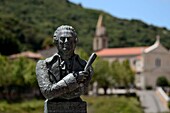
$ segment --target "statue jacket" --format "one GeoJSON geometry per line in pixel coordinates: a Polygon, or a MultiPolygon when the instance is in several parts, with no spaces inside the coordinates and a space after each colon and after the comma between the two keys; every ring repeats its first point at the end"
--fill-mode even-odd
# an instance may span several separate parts
{"type": "Polygon", "coordinates": [[[42,93],[46,99],[52,99],[56,98],[63,99],[73,99],[79,97],[81,97],[79,96],[87,91],[88,84],[90,80],[93,73],[92,67],[90,67],[88,71],[89,73],[88,77],[85,82],[79,83],[77,81],[75,77],[74,78],[74,73],[81,71],[83,71],[86,64],[86,61],[81,59],[78,55],[74,54],[69,63],[67,63],[61,60],[60,55],[58,55],[57,53],[50,57],[44,60],[40,60],[37,62],[36,69],[36,73],[38,84],[42,93]]]}

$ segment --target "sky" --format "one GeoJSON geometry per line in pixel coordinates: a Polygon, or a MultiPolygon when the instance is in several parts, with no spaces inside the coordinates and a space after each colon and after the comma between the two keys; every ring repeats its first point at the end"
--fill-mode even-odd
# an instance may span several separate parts
{"type": "Polygon", "coordinates": [[[87,8],[101,10],[110,14],[113,16],[120,18],[127,19],[137,19],[142,21],[148,24],[151,24],[160,27],[165,27],[169,29],[170,31],[170,0],[69,0],[72,2],[77,4],[81,3],[81,5],[85,8],[87,8]]]}

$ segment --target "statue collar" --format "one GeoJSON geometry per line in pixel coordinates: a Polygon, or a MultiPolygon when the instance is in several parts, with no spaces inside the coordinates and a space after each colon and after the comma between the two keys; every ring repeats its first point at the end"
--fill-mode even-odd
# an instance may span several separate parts
{"type": "Polygon", "coordinates": [[[45,59],[45,62],[48,63],[52,62],[52,61],[55,57],[60,58],[60,55],[57,53],[54,54],[54,55],[50,57],[45,59]]]}

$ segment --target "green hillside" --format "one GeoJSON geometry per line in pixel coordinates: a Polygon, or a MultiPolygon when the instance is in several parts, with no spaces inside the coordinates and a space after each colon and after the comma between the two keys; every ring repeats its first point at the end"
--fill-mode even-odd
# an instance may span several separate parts
{"type": "Polygon", "coordinates": [[[137,46],[144,46],[151,45],[155,41],[155,37],[158,33],[161,37],[161,41],[166,48],[170,48],[170,31],[165,28],[160,28],[152,25],[148,25],[138,20],[130,20],[120,19],[112,16],[102,11],[87,9],[81,6],[81,4],[75,4],[68,1],[70,0],[0,0],[0,53],[4,55],[8,55],[19,52],[27,50],[31,50],[35,51],[46,47],[51,44],[53,33],[57,27],[63,24],[68,24],[73,26],[77,30],[79,38],[78,46],[86,50],[88,53],[92,51],[92,42],[98,17],[102,13],[104,17],[104,23],[107,29],[109,40],[109,47],[114,47],[137,46]]]}

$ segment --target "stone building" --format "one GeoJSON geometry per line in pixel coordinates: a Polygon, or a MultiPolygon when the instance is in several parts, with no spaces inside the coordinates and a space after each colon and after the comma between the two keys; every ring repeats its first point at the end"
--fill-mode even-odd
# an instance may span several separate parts
{"type": "Polygon", "coordinates": [[[103,17],[104,16],[100,15],[97,23],[96,29],[95,36],[93,40],[93,50],[96,51],[100,50],[104,48],[107,48],[108,46],[108,39],[106,31],[106,29],[103,24],[102,21],[103,17]]]}
{"type": "Polygon", "coordinates": [[[100,14],[96,29],[96,34],[93,41],[93,48],[95,52],[96,50],[97,55],[102,58],[111,62],[116,60],[121,61],[125,60],[129,60],[131,67],[136,73],[135,78],[135,82],[136,86],[143,89],[147,87],[151,87],[155,88],[156,84],[156,81],[159,76],[165,76],[169,81],[170,79],[170,68],[169,70],[170,64],[170,52],[160,43],[160,39],[158,35],[157,38],[154,44],[148,47],[138,47],[118,48],[107,48],[108,44],[108,39],[106,33],[106,29],[102,23],[102,17],[100,14]]]}
{"type": "Polygon", "coordinates": [[[26,52],[16,53],[18,54],[13,54],[7,57],[10,59],[16,59],[22,57],[30,58],[31,59],[38,60],[44,57],[39,53],[35,53],[30,51],[24,51],[26,52]]]}

